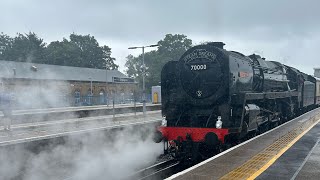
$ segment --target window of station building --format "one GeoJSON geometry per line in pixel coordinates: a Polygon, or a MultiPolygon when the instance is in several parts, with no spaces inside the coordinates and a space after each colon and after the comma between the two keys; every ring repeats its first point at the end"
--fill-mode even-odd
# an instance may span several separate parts
{"type": "Polygon", "coordinates": [[[130,93],[130,95],[129,99],[130,103],[133,103],[135,100],[135,94],[132,90],[130,93]]]}
{"type": "Polygon", "coordinates": [[[92,105],[92,100],[93,92],[92,94],[90,87],[87,92],[87,95],[85,99],[85,105],[92,105]]]}
{"type": "Polygon", "coordinates": [[[120,91],[120,99],[119,99],[121,104],[124,104],[125,102],[125,93],[123,89],[120,91]]]}
{"type": "Polygon", "coordinates": [[[87,95],[93,95],[93,93],[90,88],[89,88],[87,92],[87,95]]]}
{"type": "Polygon", "coordinates": [[[102,88],[99,93],[99,103],[101,104],[105,104],[106,102],[106,95],[104,90],[102,88]]]}
{"type": "Polygon", "coordinates": [[[115,90],[111,90],[110,93],[110,101],[112,104],[114,100],[115,104],[117,100],[117,98],[118,100],[117,95],[115,90]]]}
{"type": "Polygon", "coordinates": [[[81,95],[79,90],[77,90],[74,92],[75,104],[79,104],[80,102],[80,95],[81,95]]]}

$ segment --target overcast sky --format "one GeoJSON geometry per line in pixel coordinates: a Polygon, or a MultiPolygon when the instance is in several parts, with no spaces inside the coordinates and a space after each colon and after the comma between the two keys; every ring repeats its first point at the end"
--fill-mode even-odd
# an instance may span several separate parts
{"type": "Polygon", "coordinates": [[[116,63],[120,65],[120,71],[124,70],[125,57],[130,53],[135,55],[139,54],[141,50],[127,50],[128,47],[133,46],[153,44],[164,38],[164,34],[173,33],[185,34],[196,43],[207,41],[225,41],[227,50],[235,50],[245,54],[258,53],[270,60],[275,60],[298,68],[312,75],[314,67],[320,67],[320,59],[318,53],[320,49],[320,25],[319,21],[320,15],[320,0],[272,0],[268,1],[248,0],[223,0],[158,0],[120,0],[116,1],[106,0],[20,0],[1,0],[0,31],[13,37],[17,32],[24,33],[31,31],[36,33],[48,43],[55,40],[62,40],[63,37],[67,37],[72,33],[93,35],[101,45],[107,45],[112,48],[113,56],[117,59],[116,63]]]}

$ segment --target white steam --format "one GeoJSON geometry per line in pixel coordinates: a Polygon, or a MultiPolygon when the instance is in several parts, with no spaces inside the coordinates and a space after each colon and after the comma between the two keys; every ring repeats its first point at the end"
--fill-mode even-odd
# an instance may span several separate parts
{"type": "Polygon", "coordinates": [[[60,82],[59,83],[47,81],[49,82],[43,83],[32,82],[27,86],[25,86],[21,87],[17,85],[15,88],[14,93],[14,104],[16,109],[22,109],[39,108],[62,107],[70,106],[70,102],[71,100],[69,96],[70,92],[70,85],[66,83],[60,82]]]}
{"type": "Polygon", "coordinates": [[[138,170],[149,165],[155,161],[157,156],[162,153],[162,145],[153,143],[147,130],[127,129],[115,132],[97,132],[84,135],[67,137],[64,144],[56,145],[50,144],[42,148],[40,152],[35,154],[29,149],[23,147],[7,150],[9,149],[2,150],[0,157],[1,164],[0,169],[1,176],[5,179],[15,179],[36,180],[63,179],[82,180],[93,179],[97,180],[108,179],[124,179],[138,170]]]}
{"type": "MultiPolygon", "coordinates": [[[[102,131],[66,137],[60,142],[50,140],[47,145],[35,142],[3,147],[0,147],[0,180],[20,179],[25,180],[53,180],[65,179],[82,180],[93,179],[97,180],[102,179],[122,179],[127,177],[136,171],[153,163],[158,155],[162,153],[162,145],[153,143],[151,139],[151,135],[154,126],[144,128],[140,127],[130,128],[128,127],[122,130],[104,132],[102,131]]],[[[17,81],[13,82],[13,87],[12,91],[14,95],[13,109],[45,108],[50,107],[69,106],[72,100],[68,100],[67,95],[72,96],[69,82],[49,80],[26,80],[21,82],[17,81]]],[[[63,125],[49,126],[45,128],[46,132],[62,130],[72,125],[62,124],[63,125]]],[[[58,75],[48,72],[44,73],[49,77],[58,77],[58,75]]],[[[42,70],[40,68],[33,73],[36,75],[42,70]]],[[[0,136],[8,135],[0,131],[0,136]]],[[[67,117],[60,117],[65,120],[67,117]]],[[[20,132],[11,132],[14,134],[20,132]]]]}

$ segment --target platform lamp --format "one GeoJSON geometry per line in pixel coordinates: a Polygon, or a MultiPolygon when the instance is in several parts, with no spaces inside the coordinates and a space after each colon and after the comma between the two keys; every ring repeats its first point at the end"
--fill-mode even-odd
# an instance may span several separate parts
{"type": "Polygon", "coordinates": [[[107,92],[108,78],[108,59],[111,58],[111,56],[110,58],[111,53],[112,52],[108,51],[104,53],[106,54],[108,58],[105,59],[106,64],[105,62],[106,74],[106,84],[105,93],[104,96],[105,94],[105,99],[108,107],[109,103],[109,100],[107,98],[107,92]]]}
{"type": "Polygon", "coordinates": [[[141,48],[142,50],[142,58],[143,68],[142,66],[143,74],[142,73],[143,81],[143,95],[142,99],[143,101],[143,115],[145,118],[146,112],[146,101],[145,86],[145,71],[146,67],[145,69],[144,56],[144,49],[148,47],[155,47],[159,46],[158,44],[154,44],[154,45],[143,46],[137,47],[130,47],[127,49],[136,49],[141,48]]]}

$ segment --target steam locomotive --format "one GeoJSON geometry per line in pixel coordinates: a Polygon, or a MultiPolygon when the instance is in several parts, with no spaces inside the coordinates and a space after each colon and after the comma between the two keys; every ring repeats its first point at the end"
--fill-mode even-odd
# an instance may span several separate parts
{"type": "Polygon", "coordinates": [[[275,61],[268,61],[256,54],[246,56],[238,52],[224,50],[224,42],[211,42],[206,44],[194,46],[185,52],[178,61],[171,61],[164,65],[161,74],[161,89],[163,124],[155,131],[154,141],[158,143],[163,141],[165,145],[165,153],[169,153],[180,159],[196,160],[207,158],[218,152],[231,146],[240,141],[264,132],[305,112],[314,108],[320,104],[320,80],[298,70],[275,61]]]}

